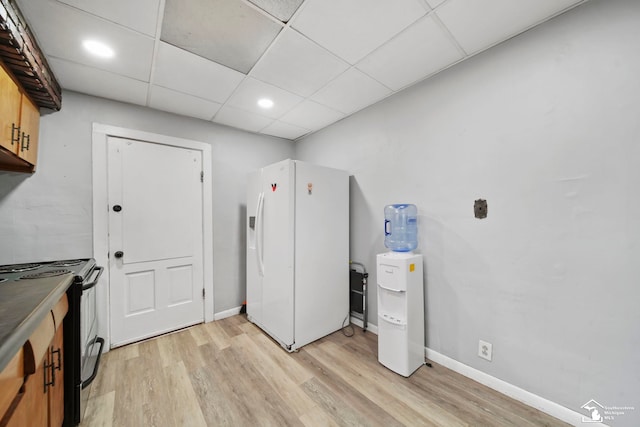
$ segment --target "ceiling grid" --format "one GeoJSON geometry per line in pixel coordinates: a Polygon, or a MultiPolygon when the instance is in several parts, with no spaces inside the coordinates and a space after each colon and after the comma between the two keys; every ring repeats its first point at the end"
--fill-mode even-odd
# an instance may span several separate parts
{"type": "Polygon", "coordinates": [[[475,0],[313,0],[136,0],[15,0],[63,88],[211,121],[250,131],[295,140],[325,127],[537,25],[586,1],[582,0],[518,0],[484,0],[481,5],[475,0]],[[107,44],[116,52],[112,60],[97,59],[86,53],[81,46],[86,36],[107,44]],[[274,104],[271,109],[260,109],[256,102],[262,97],[270,97],[274,104]]]}

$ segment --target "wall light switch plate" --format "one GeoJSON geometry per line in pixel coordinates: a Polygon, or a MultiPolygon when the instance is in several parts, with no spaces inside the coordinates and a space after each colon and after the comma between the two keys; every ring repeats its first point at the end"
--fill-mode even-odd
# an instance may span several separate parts
{"type": "Polygon", "coordinates": [[[493,360],[492,359],[492,344],[484,341],[483,340],[479,340],[478,352],[478,356],[489,361],[493,360]]]}

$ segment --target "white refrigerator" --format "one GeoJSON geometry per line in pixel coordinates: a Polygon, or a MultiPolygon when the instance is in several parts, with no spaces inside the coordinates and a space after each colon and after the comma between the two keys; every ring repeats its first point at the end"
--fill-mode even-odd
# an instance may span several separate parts
{"type": "Polygon", "coordinates": [[[247,196],[247,214],[246,305],[248,319],[266,332],[288,351],[293,351],[309,343],[340,329],[349,312],[349,178],[347,172],[293,160],[285,160],[263,168],[250,175],[247,196]]]}

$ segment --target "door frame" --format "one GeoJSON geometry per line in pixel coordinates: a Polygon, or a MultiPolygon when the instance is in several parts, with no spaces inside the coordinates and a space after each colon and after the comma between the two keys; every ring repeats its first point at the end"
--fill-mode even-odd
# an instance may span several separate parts
{"type": "Polygon", "coordinates": [[[98,335],[104,337],[106,350],[111,348],[110,324],[110,302],[109,290],[110,276],[108,254],[109,245],[108,226],[108,186],[107,141],[109,137],[118,137],[200,151],[202,156],[203,186],[202,202],[203,238],[203,276],[205,293],[204,304],[204,322],[214,321],[213,253],[212,176],[212,152],[211,145],[206,143],[130,129],[97,123],[92,123],[92,169],[93,191],[93,256],[96,260],[97,264],[106,267],[96,290],[96,300],[106,303],[99,303],[97,307],[97,315],[99,324],[98,335]]]}

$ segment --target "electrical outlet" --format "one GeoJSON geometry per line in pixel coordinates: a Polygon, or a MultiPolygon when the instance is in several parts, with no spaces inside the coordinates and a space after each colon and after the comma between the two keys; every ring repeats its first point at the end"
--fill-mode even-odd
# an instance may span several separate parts
{"type": "Polygon", "coordinates": [[[479,340],[478,352],[478,356],[489,361],[493,360],[492,359],[492,344],[484,341],[483,340],[479,340]]]}

